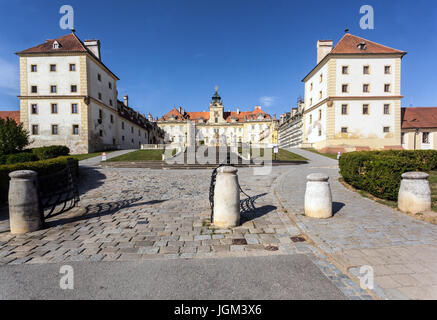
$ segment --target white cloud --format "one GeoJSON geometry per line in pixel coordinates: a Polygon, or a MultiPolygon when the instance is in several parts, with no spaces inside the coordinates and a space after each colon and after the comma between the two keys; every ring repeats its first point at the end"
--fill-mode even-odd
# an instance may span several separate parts
{"type": "Polygon", "coordinates": [[[1,58],[0,59],[0,89],[2,89],[2,91],[13,90],[14,90],[14,92],[10,94],[15,94],[16,92],[19,88],[19,73],[18,64],[11,63],[1,58]]]}
{"type": "Polygon", "coordinates": [[[264,96],[260,98],[260,102],[262,106],[269,107],[273,105],[276,101],[277,98],[273,96],[264,96]]]}

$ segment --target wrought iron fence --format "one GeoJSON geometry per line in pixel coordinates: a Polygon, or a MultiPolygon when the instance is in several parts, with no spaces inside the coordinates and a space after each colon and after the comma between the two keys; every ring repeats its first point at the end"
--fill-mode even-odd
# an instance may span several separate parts
{"type": "Polygon", "coordinates": [[[67,164],[66,168],[58,172],[48,175],[38,177],[38,190],[40,210],[43,221],[49,218],[62,213],[74,207],[80,201],[78,189],[77,173],[75,167],[74,159],[67,159],[67,164]],[[59,206],[60,206],[59,210],[54,210],[59,206]]]}

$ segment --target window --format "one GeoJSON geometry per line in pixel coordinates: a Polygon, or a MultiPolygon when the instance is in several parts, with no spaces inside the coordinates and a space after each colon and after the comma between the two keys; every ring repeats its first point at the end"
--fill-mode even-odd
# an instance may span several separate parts
{"type": "Polygon", "coordinates": [[[38,114],[38,108],[37,104],[32,104],[31,107],[31,113],[34,114],[38,114]]]}
{"type": "Polygon", "coordinates": [[[343,84],[342,87],[342,93],[348,93],[349,87],[348,89],[348,84],[343,84]]]}
{"type": "Polygon", "coordinates": [[[319,110],[319,120],[323,119],[322,118],[322,110],[319,110]]]}
{"type": "Polygon", "coordinates": [[[429,144],[430,142],[429,136],[429,132],[423,132],[422,135],[422,143],[425,144],[429,144]]]}
{"type": "Polygon", "coordinates": [[[343,115],[347,115],[348,113],[348,106],[347,104],[343,104],[341,107],[341,114],[343,115]]]}
{"type": "Polygon", "coordinates": [[[385,66],[384,69],[384,73],[387,74],[391,74],[391,66],[387,65],[389,66],[385,66]]]}
{"type": "Polygon", "coordinates": [[[311,125],[312,122],[312,115],[310,115],[310,116],[309,120],[311,125]]]}
{"type": "Polygon", "coordinates": [[[31,65],[31,72],[37,72],[37,65],[31,65]]]}
{"type": "Polygon", "coordinates": [[[117,139],[113,138],[113,145],[116,145],[116,140],[117,139]]]}
{"type": "Polygon", "coordinates": [[[320,84],[323,80],[323,74],[320,74],[320,84]]]}
{"type": "Polygon", "coordinates": [[[110,106],[113,106],[113,102],[111,98],[109,101],[110,106]]]}
{"type": "Polygon", "coordinates": [[[370,68],[367,64],[367,66],[363,66],[363,74],[367,75],[370,74],[370,68]]]}
{"type": "Polygon", "coordinates": [[[102,95],[99,91],[98,95],[98,99],[101,100],[102,100],[102,95]]]}
{"type": "Polygon", "coordinates": [[[50,92],[53,93],[57,93],[57,87],[58,86],[54,85],[50,87],[50,92]]]}
{"type": "Polygon", "coordinates": [[[112,83],[110,82],[108,82],[109,89],[112,89],[112,83]]]}
{"type": "Polygon", "coordinates": [[[141,132],[139,128],[138,132],[138,136],[141,136],[141,132]]]}
{"type": "Polygon", "coordinates": [[[318,136],[321,136],[322,135],[322,131],[323,130],[319,129],[318,134],[318,136]]]}
{"type": "Polygon", "coordinates": [[[363,84],[363,93],[369,93],[369,84],[363,84]]]}
{"type": "Polygon", "coordinates": [[[347,66],[342,66],[342,74],[346,75],[349,74],[349,67],[347,66]]]}
{"type": "MultiPolygon", "coordinates": [[[[124,122],[121,123],[122,130],[126,129],[125,128],[124,122]]],[[[124,139],[123,138],[123,140],[124,140],[124,139]]]]}
{"type": "Polygon", "coordinates": [[[389,133],[390,131],[390,127],[383,127],[383,132],[385,133],[389,133]]]}
{"type": "Polygon", "coordinates": [[[405,133],[401,133],[401,144],[405,144],[405,133]]]}
{"type": "Polygon", "coordinates": [[[69,70],[73,72],[74,71],[76,71],[76,65],[74,64],[70,64],[69,66],[69,70]]]}
{"type": "Polygon", "coordinates": [[[389,84],[385,84],[384,87],[384,92],[388,93],[391,92],[391,85],[389,84]]]}
{"type": "Polygon", "coordinates": [[[215,123],[218,123],[218,118],[216,116],[215,121],[215,123]]]}
{"type": "Polygon", "coordinates": [[[363,107],[363,115],[368,115],[369,113],[369,106],[368,104],[364,104],[363,107]]]}
{"type": "Polygon", "coordinates": [[[125,141],[125,136],[122,136],[122,141],[125,141]]]}
{"type": "Polygon", "coordinates": [[[72,128],[72,134],[75,135],[79,135],[79,125],[73,125],[72,128]]]}
{"type": "Polygon", "coordinates": [[[71,91],[72,93],[76,93],[77,91],[77,85],[71,85],[71,91]]]}
{"type": "Polygon", "coordinates": [[[102,109],[99,109],[99,119],[102,119],[103,117],[103,113],[102,109]]]}
{"type": "Polygon", "coordinates": [[[319,99],[322,99],[323,94],[321,90],[319,93],[319,99]]]}
{"type": "Polygon", "coordinates": [[[113,123],[114,123],[114,118],[112,114],[110,116],[110,122],[113,123]]]}
{"type": "Polygon", "coordinates": [[[101,74],[98,74],[98,78],[97,76],[99,82],[100,80],[101,82],[102,76],[101,78],[101,74]]]}
{"type": "Polygon", "coordinates": [[[311,97],[310,99],[310,105],[314,104],[313,103],[313,101],[311,97]]]}
{"type": "Polygon", "coordinates": [[[32,86],[31,89],[31,93],[37,93],[38,92],[37,87],[38,86],[32,86]]]}
{"type": "Polygon", "coordinates": [[[58,112],[58,105],[56,104],[51,104],[51,113],[53,114],[57,114],[58,112]]]}
{"type": "Polygon", "coordinates": [[[71,113],[73,114],[77,114],[78,112],[78,104],[72,104],[71,107],[71,111],[72,109],[71,113]]]}
{"type": "Polygon", "coordinates": [[[58,135],[58,125],[52,125],[51,127],[51,131],[52,135],[58,135]]]}
{"type": "Polygon", "coordinates": [[[39,125],[32,125],[32,135],[38,135],[39,133],[39,125]]]}
{"type": "Polygon", "coordinates": [[[314,90],[313,89],[313,83],[311,83],[310,86],[310,91],[314,90]]]}
{"type": "Polygon", "coordinates": [[[55,64],[51,64],[50,67],[50,72],[56,72],[56,65],[55,64]]]}
{"type": "Polygon", "coordinates": [[[99,130],[99,136],[102,137],[103,137],[103,131],[101,130],[99,130]]]}
{"type": "Polygon", "coordinates": [[[390,113],[390,105],[388,104],[384,104],[384,108],[383,112],[385,115],[389,115],[390,113]]]}
{"type": "Polygon", "coordinates": [[[347,134],[348,132],[348,128],[346,127],[342,127],[341,130],[342,135],[343,134],[347,134]]]}
{"type": "Polygon", "coordinates": [[[131,132],[133,135],[134,131],[134,127],[131,127],[131,132]]]}

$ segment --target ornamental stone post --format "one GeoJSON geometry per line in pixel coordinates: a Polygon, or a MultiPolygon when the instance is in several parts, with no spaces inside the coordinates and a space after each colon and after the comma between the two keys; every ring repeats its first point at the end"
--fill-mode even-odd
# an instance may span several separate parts
{"type": "Polygon", "coordinates": [[[42,219],[39,207],[39,203],[37,189],[37,173],[29,170],[25,170],[21,171],[14,171],[9,174],[10,179],[9,196],[9,200],[10,230],[12,234],[22,234],[35,231],[40,230],[42,226],[42,219]]]}
{"type": "Polygon", "coordinates": [[[422,172],[407,172],[402,175],[402,179],[398,197],[398,207],[401,211],[414,214],[431,210],[431,193],[429,184],[428,180],[429,174],[422,172]]]}
{"type": "Polygon", "coordinates": [[[329,181],[328,183],[329,178],[327,175],[320,173],[314,173],[307,176],[307,181],[305,197],[305,215],[309,217],[315,218],[324,219],[332,217],[332,196],[329,181]]]}
{"type": "Polygon", "coordinates": [[[223,228],[229,228],[238,226],[240,223],[240,192],[237,172],[236,168],[229,166],[223,166],[218,169],[214,193],[214,201],[213,224],[218,227],[223,228]]]}

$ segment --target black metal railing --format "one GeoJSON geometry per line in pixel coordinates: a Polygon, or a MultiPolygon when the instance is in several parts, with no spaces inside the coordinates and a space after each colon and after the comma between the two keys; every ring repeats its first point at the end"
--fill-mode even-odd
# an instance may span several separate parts
{"type": "Polygon", "coordinates": [[[73,159],[67,159],[67,165],[65,169],[52,174],[38,177],[38,193],[40,210],[43,222],[47,219],[62,213],[76,206],[76,204],[80,201],[78,189],[77,173],[75,163],[73,159]],[[59,205],[59,210],[54,211],[59,205]]]}

